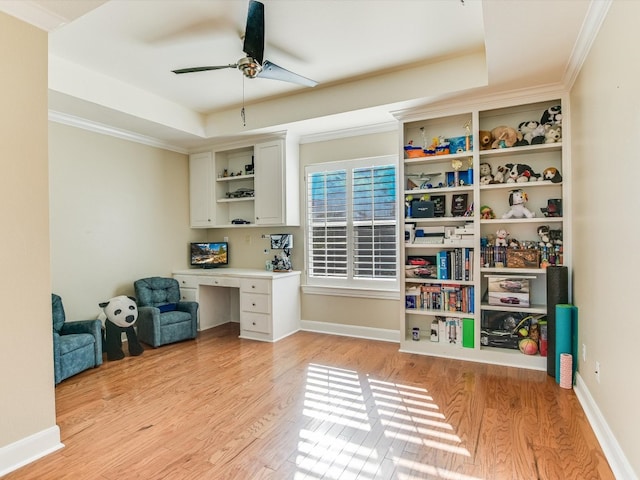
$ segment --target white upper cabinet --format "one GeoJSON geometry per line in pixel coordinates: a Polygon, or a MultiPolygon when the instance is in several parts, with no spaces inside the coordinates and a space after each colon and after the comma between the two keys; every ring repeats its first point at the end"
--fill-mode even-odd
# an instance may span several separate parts
{"type": "Polygon", "coordinates": [[[298,145],[283,138],[277,138],[240,146],[191,155],[190,160],[190,182],[191,224],[192,228],[214,228],[299,225],[298,145]]]}

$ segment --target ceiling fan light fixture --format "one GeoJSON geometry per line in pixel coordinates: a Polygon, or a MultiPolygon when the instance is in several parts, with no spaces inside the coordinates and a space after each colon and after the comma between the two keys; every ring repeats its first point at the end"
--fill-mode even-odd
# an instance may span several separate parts
{"type": "Polygon", "coordinates": [[[262,67],[257,61],[250,57],[243,57],[238,63],[238,67],[243,73],[247,78],[254,78],[262,71],[262,67]]]}

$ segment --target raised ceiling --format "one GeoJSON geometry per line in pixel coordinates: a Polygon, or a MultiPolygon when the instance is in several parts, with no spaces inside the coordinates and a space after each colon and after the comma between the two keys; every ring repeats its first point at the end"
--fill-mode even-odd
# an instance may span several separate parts
{"type": "Polygon", "coordinates": [[[243,56],[241,39],[245,25],[248,1],[240,0],[113,0],[109,1],[29,0],[20,2],[0,1],[0,9],[49,31],[49,80],[51,117],[56,120],[97,125],[186,151],[221,139],[287,129],[304,136],[342,129],[366,128],[393,122],[392,111],[485,91],[489,93],[545,86],[562,86],[570,82],[599,25],[606,2],[583,0],[309,0],[265,0],[266,59],[319,82],[314,89],[267,79],[245,79],[239,70],[231,69],[181,75],[170,73],[175,68],[234,63],[243,56]],[[246,111],[246,126],[239,113],[244,103],[246,111]]]}

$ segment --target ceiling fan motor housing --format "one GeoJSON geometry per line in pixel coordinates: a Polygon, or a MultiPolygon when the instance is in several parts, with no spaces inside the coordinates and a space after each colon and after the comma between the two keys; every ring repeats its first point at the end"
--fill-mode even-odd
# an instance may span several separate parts
{"type": "Polygon", "coordinates": [[[247,78],[254,78],[262,71],[262,67],[257,61],[250,57],[244,57],[238,61],[238,67],[243,73],[247,78]]]}

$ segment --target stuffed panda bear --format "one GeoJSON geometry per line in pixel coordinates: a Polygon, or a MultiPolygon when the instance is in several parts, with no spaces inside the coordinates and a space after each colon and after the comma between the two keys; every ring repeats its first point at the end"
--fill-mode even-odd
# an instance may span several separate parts
{"type": "Polygon", "coordinates": [[[562,122],[562,116],[561,105],[557,105],[549,108],[544,111],[541,117],[540,124],[545,125],[557,126],[561,126],[562,122]]]}
{"type": "Polygon", "coordinates": [[[142,354],[144,350],[142,346],[138,341],[137,334],[133,326],[138,317],[138,311],[135,297],[120,295],[98,305],[104,310],[100,317],[104,324],[104,337],[103,341],[108,360],[119,360],[123,359],[125,355],[122,349],[122,338],[121,333],[125,331],[127,338],[129,352],[131,356],[138,356],[142,354]]]}

